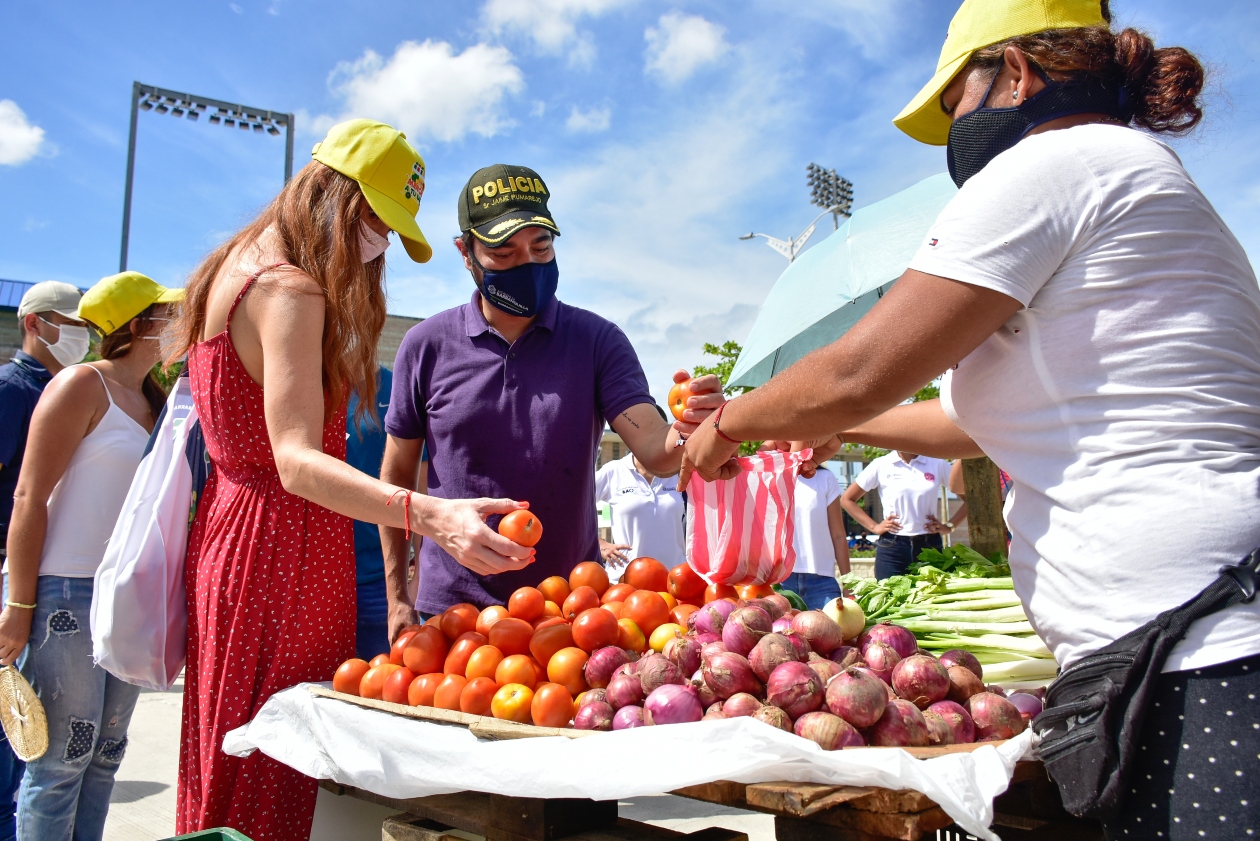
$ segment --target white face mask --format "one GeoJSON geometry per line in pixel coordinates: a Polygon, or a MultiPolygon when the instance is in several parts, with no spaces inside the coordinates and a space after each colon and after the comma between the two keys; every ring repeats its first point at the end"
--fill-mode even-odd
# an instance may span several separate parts
{"type": "Polygon", "coordinates": [[[360,222],[359,241],[361,255],[363,263],[369,263],[385,252],[390,243],[388,236],[382,236],[374,230],[365,222],[360,222]]]}
{"type": "Polygon", "coordinates": [[[40,318],[44,323],[57,328],[59,332],[59,339],[54,343],[49,343],[41,337],[36,337],[47,346],[54,359],[65,368],[81,362],[88,352],[90,344],[89,330],[84,326],[66,325],[57,325],[44,319],[40,318]]]}

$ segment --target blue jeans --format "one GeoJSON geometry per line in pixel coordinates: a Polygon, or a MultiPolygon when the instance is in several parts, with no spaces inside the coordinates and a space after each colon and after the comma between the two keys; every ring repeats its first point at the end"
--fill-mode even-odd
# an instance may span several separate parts
{"type": "Polygon", "coordinates": [[[924,549],[943,550],[943,537],[939,534],[929,534],[909,536],[886,533],[879,536],[876,542],[875,577],[880,580],[897,575],[904,575],[910,565],[924,549]]]}
{"type": "Polygon", "coordinates": [[[794,592],[802,598],[810,610],[819,610],[831,600],[840,596],[841,592],[839,582],[832,576],[807,573],[793,573],[780,584],[783,588],[794,592]]]}
{"type": "Polygon", "coordinates": [[[356,656],[368,661],[377,655],[390,652],[387,615],[388,607],[384,579],[372,582],[357,584],[356,656]]]}
{"type": "Polygon", "coordinates": [[[35,610],[23,673],[43,702],[48,722],[49,748],[43,756],[27,764],[18,798],[17,819],[19,841],[99,841],[102,837],[115,777],[127,745],[127,729],[140,691],[93,664],[89,621],[94,579],[40,576],[35,610]]]}

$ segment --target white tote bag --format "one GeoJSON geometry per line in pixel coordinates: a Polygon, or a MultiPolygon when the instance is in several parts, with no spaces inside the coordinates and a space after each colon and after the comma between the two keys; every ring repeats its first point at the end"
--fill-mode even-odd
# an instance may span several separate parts
{"type": "Polygon", "coordinates": [[[139,465],[96,575],[91,611],[91,627],[94,662],[126,682],[155,690],[169,690],[185,664],[186,654],[187,620],[184,572],[192,494],[192,473],[185,454],[189,431],[197,418],[188,377],[179,377],[168,399],[164,415],[150,450],[139,465]]]}

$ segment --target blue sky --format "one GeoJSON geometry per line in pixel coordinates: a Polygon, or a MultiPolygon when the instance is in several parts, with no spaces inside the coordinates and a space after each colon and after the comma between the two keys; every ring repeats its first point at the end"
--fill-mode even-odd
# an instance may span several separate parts
{"type": "MultiPolygon", "coordinates": [[[[674,368],[699,362],[701,343],[743,338],[785,261],[760,241],[740,242],[736,236],[754,229],[783,237],[797,233],[814,217],[803,178],[807,162],[835,168],[854,182],[857,207],[880,199],[944,169],[944,150],[917,144],[892,127],[891,118],[931,74],[955,3],[951,0],[697,0],[480,0],[411,2],[239,0],[232,2],[4,3],[0,16],[0,277],[25,280],[60,279],[86,286],[117,269],[131,81],[298,114],[297,167],[327,125],[351,115],[387,120],[403,129],[426,157],[429,178],[418,222],[436,249],[430,264],[414,265],[398,246],[389,250],[390,311],[422,317],[468,300],[472,287],[452,248],[456,193],[473,170],[498,161],[537,168],[553,189],[552,209],[565,235],[559,240],[560,298],[616,320],[634,341],[659,400],[674,368]]],[[[177,285],[207,250],[256,213],[282,184],[283,139],[141,113],[130,266],[177,285]]],[[[1251,0],[1112,0],[1118,23],[1146,29],[1161,44],[1182,44],[1198,53],[1212,71],[1204,126],[1173,146],[1256,262],[1260,239],[1260,5],[1251,0]]]]}

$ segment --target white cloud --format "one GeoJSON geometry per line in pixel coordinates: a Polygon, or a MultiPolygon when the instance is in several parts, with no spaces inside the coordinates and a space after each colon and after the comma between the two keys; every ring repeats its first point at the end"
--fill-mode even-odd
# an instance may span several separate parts
{"type": "Polygon", "coordinates": [[[244,15],[244,9],[239,5],[235,3],[229,3],[229,7],[235,14],[240,15],[244,15]]]}
{"type": "Polygon", "coordinates": [[[659,28],[650,27],[645,31],[646,49],[646,71],[659,77],[667,83],[676,84],[686,80],[700,68],[721,58],[730,49],[724,37],[725,28],[698,16],[671,12],[662,16],[658,22],[659,28]]]}
{"type": "Polygon", "coordinates": [[[381,120],[399,128],[413,140],[456,141],[471,133],[491,138],[515,125],[503,107],[504,97],[519,93],[524,87],[523,73],[515,64],[512,54],[504,47],[477,43],[458,54],[448,42],[427,40],[421,43],[406,41],[398,45],[393,56],[387,59],[369,49],[357,61],[340,63],[329,76],[329,87],[345,101],[339,117],[302,115],[298,125],[318,135],[339,120],[360,117],[381,120]]]}
{"type": "Polygon", "coordinates": [[[593,108],[587,111],[580,111],[577,106],[573,106],[566,122],[566,127],[570,132],[579,133],[594,133],[606,131],[610,128],[611,112],[610,107],[598,108],[593,108]]]}
{"type": "Polygon", "coordinates": [[[595,45],[590,33],[579,30],[577,24],[583,17],[597,17],[619,6],[624,5],[631,0],[487,0],[481,12],[484,29],[498,37],[525,37],[542,53],[556,55],[567,54],[570,63],[581,66],[590,64],[595,55],[595,45]]]}
{"type": "Polygon", "coordinates": [[[30,123],[21,108],[12,100],[4,99],[0,101],[0,165],[17,166],[26,162],[39,153],[44,143],[45,132],[43,128],[30,123]]]}

